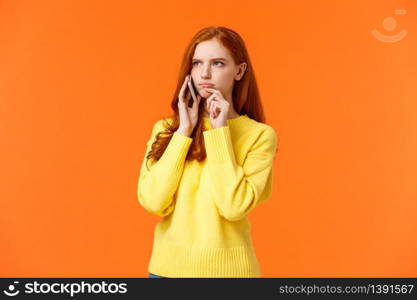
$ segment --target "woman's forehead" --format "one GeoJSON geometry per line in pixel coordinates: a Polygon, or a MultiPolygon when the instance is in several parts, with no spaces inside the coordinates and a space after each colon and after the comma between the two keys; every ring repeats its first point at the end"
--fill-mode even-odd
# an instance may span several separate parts
{"type": "Polygon", "coordinates": [[[209,41],[204,41],[199,43],[196,47],[194,54],[193,59],[206,59],[221,58],[230,59],[230,55],[228,49],[223,46],[219,41],[215,40],[207,40],[209,41]]]}

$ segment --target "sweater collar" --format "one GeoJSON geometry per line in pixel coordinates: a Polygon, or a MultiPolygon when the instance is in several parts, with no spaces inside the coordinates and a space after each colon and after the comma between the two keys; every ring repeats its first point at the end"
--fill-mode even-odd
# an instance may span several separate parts
{"type": "MultiPolygon", "coordinates": [[[[243,124],[248,118],[247,114],[244,114],[237,117],[230,119],[227,120],[227,124],[230,126],[239,126],[243,124]]],[[[203,123],[205,128],[210,129],[212,129],[212,127],[210,123],[210,118],[208,117],[202,117],[203,119],[203,123]]]]}

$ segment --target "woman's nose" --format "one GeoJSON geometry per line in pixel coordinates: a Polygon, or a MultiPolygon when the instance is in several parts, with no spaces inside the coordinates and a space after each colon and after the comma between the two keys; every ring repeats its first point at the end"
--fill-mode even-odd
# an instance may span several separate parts
{"type": "Polygon", "coordinates": [[[204,67],[202,71],[201,76],[203,78],[209,78],[211,73],[210,67],[204,67]]]}

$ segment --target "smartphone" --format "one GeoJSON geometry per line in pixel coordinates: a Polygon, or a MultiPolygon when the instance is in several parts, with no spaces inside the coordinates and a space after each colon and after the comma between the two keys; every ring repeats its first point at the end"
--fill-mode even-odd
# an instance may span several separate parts
{"type": "Polygon", "coordinates": [[[192,97],[189,102],[188,105],[190,108],[193,106],[194,101],[197,101],[196,92],[195,92],[196,90],[194,84],[192,80],[192,79],[191,75],[190,78],[188,82],[188,86],[192,97]]]}

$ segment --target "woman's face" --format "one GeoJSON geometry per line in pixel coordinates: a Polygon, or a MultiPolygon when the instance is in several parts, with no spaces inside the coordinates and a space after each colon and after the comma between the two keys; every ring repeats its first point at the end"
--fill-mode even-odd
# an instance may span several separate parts
{"type": "Polygon", "coordinates": [[[224,47],[216,38],[199,43],[196,47],[192,61],[191,75],[195,86],[202,97],[207,99],[211,94],[211,92],[207,91],[202,83],[207,83],[212,84],[211,88],[219,90],[228,102],[232,103],[232,93],[234,84],[234,80],[240,80],[243,75],[246,68],[246,62],[239,65],[235,64],[227,48],[224,47]]]}

